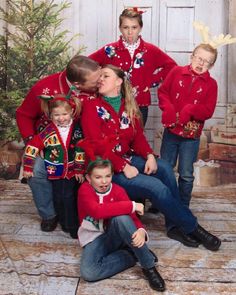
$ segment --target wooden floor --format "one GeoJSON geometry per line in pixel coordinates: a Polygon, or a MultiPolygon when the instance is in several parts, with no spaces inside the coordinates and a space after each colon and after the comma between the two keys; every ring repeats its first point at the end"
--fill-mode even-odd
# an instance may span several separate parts
{"type": "MultiPolygon", "coordinates": [[[[40,220],[35,209],[28,186],[20,183],[16,180],[0,180],[0,294],[22,295],[26,294],[63,295],[149,295],[158,293],[150,289],[138,266],[117,275],[112,278],[95,283],[88,283],[80,279],[80,259],[81,251],[76,240],[72,240],[67,234],[61,231],[59,227],[52,233],[45,233],[40,230],[40,220]]],[[[201,245],[198,249],[188,248],[175,241],[166,238],[163,219],[162,215],[145,214],[143,221],[146,225],[150,235],[150,248],[158,255],[159,261],[158,269],[166,281],[167,289],[163,294],[236,294],[236,184],[211,188],[195,188],[192,206],[192,210],[198,217],[199,223],[223,239],[221,249],[216,253],[206,250],[201,245]]]]}

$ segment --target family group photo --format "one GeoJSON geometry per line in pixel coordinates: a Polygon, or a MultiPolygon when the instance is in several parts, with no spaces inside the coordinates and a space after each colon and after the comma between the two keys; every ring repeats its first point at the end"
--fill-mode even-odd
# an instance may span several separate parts
{"type": "Polygon", "coordinates": [[[162,293],[168,295],[197,295],[236,294],[236,1],[232,0],[3,0],[0,4],[0,241],[0,295],[146,295],[162,293]]]}

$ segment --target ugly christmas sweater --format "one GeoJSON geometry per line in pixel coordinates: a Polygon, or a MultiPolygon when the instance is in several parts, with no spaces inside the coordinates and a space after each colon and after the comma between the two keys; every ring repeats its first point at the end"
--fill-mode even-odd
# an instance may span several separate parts
{"type": "Polygon", "coordinates": [[[78,141],[83,138],[81,129],[79,125],[73,123],[70,125],[68,135],[66,140],[66,144],[63,143],[63,140],[57,127],[52,122],[46,126],[43,131],[33,137],[27,144],[23,158],[24,171],[32,172],[36,157],[42,149],[44,152],[44,160],[47,173],[49,179],[60,179],[65,178],[70,179],[76,174],[84,174],[84,153],[81,148],[77,146],[78,141]]]}
{"type": "Polygon", "coordinates": [[[182,67],[178,66],[172,69],[161,86],[158,91],[159,105],[162,112],[162,122],[165,128],[169,128],[169,131],[182,137],[187,138],[196,138],[200,137],[204,125],[204,121],[212,117],[214,112],[217,100],[217,83],[210,75],[208,71],[202,74],[197,74],[193,72],[190,66],[186,66],[182,67]]]}
{"type": "Polygon", "coordinates": [[[132,59],[127,48],[125,48],[122,37],[121,37],[117,42],[111,43],[103,47],[89,56],[89,57],[93,59],[102,65],[108,64],[112,64],[120,68],[126,72],[127,76],[130,80],[133,87],[136,99],[139,106],[146,106],[150,105],[151,101],[151,97],[149,88],[153,85],[154,82],[158,84],[165,79],[168,72],[176,65],[175,61],[157,47],[155,45],[145,42],[140,36],[140,43],[139,47],[135,51],[132,59]],[[153,75],[154,71],[157,74],[153,75]]]}
{"type": "MultiPolygon", "coordinates": [[[[148,143],[138,119],[136,119],[133,125],[125,110],[124,99],[122,99],[120,109],[118,113],[116,113],[112,106],[100,97],[89,102],[90,103],[85,104],[81,116],[81,124],[84,136],[86,138],[99,141],[101,139],[108,137],[112,138],[116,137],[116,143],[115,145],[109,154],[109,158],[113,164],[115,172],[122,172],[129,159],[132,154],[138,155],[146,159],[148,154],[153,153],[153,151],[148,143]]],[[[108,147],[101,146],[98,143],[95,153],[99,155],[104,155],[104,150],[108,147]]]]}
{"type": "Polygon", "coordinates": [[[121,215],[129,215],[132,219],[136,225],[137,229],[144,228],[141,222],[133,211],[133,202],[129,198],[127,194],[123,188],[116,184],[112,183],[111,187],[107,193],[101,194],[97,193],[93,187],[87,182],[84,182],[80,187],[78,193],[78,214],[80,222],[80,225],[78,233],[79,241],[82,247],[91,242],[100,235],[104,232],[104,226],[106,226],[109,220],[113,217],[121,215]]]}
{"type": "MultiPolygon", "coordinates": [[[[69,91],[69,83],[66,78],[66,72],[64,71],[62,72],[56,73],[46,77],[36,83],[30,90],[20,106],[16,109],[16,119],[19,130],[23,139],[26,143],[30,139],[37,133],[41,131],[50,121],[44,115],[41,109],[41,101],[37,96],[44,95],[51,95],[62,94],[67,95],[69,91]]],[[[93,94],[82,92],[73,91],[72,94],[77,97],[82,101],[88,100],[94,98],[93,94]]]]}

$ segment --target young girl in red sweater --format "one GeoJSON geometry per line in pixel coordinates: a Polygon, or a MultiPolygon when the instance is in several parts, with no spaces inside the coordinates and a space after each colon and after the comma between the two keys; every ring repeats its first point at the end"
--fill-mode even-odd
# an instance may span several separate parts
{"type": "Polygon", "coordinates": [[[77,238],[78,222],[76,201],[77,187],[77,181],[83,182],[84,164],[84,152],[77,146],[77,142],[82,138],[82,133],[79,123],[73,118],[78,118],[80,111],[80,101],[76,98],[68,98],[62,95],[54,96],[41,96],[42,102],[42,109],[46,115],[51,121],[41,132],[33,137],[28,143],[25,149],[23,160],[23,176],[29,178],[33,176],[33,168],[38,155],[43,151],[44,162],[48,177],[52,184],[54,205],[60,225],[65,232],[69,232],[72,238],[77,238]]]}

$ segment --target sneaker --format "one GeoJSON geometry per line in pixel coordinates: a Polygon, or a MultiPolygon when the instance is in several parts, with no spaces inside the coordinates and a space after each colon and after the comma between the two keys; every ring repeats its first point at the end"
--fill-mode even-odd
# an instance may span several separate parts
{"type": "Polygon", "coordinates": [[[167,236],[172,239],[176,240],[180,242],[186,246],[189,247],[195,247],[195,248],[199,246],[200,242],[195,239],[192,237],[186,234],[180,229],[176,227],[174,227],[167,232],[167,236]]]}
{"type": "Polygon", "coordinates": [[[207,231],[202,227],[199,224],[196,229],[190,234],[188,235],[192,238],[196,239],[202,243],[205,248],[212,251],[217,251],[219,248],[221,244],[221,240],[207,231]]]}
{"type": "Polygon", "coordinates": [[[50,219],[42,219],[41,224],[41,230],[45,232],[50,232],[55,230],[57,226],[57,222],[58,222],[57,216],[54,217],[50,219]]]}
{"type": "Polygon", "coordinates": [[[156,269],[157,268],[153,267],[149,269],[142,269],[143,272],[146,278],[148,279],[150,287],[155,290],[158,291],[165,291],[165,283],[163,279],[156,269]]]}

